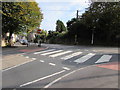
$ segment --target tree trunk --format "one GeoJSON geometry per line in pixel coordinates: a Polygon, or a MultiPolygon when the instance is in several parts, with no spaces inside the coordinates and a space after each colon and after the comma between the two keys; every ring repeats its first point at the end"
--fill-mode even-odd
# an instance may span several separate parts
{"type": "Polygon", "coordinates": [[[13,32],[10,32],[8,40],[8,46],[11,46],[9,47],[13,46],[12,36],[13,32]]]}

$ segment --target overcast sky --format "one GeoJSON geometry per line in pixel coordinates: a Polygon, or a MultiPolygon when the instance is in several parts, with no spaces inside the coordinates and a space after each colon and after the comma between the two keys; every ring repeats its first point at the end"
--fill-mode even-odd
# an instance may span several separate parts
{"type": "Polygon", "coordinates": [[[69,19],[70,20],[75,17],[76,17],[76,13],[78,9],[79,10],[79,14],[80,16],[83,12],[84,14],[85,8],[87,8],[89,5],[89,0],[34,0],[39,4],[39,8],[40,7],[43,14],[44,19],[43,20],[41,24],[40,28],[48,31],[49,30],[55,30],[56,24],[56,22],[59,18],[59,20],[63,21],[63,22],[65,25],[66,27],[66,23],[69,19]]]}

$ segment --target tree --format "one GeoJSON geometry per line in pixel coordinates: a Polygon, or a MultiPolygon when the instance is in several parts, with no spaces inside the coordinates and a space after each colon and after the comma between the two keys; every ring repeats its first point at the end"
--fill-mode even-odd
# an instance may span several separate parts
{"type": "Polygon", "coordinates": [[[94,40],[99,43],[103,42],[106,43],[108,42],[109,43],[116,41],[119,37],[120,39],[120,21],[119,23],[120,19],[120,2],[116,2],[112,3],[108,2],[97,2],[95,3],[91,3],[90,7],[84,12],[86,13],[83,13],[80,19],[81,20],[76,20],[78,19],[74,18],[67,22],[67,28],[70,35],[70,36],[74,38],[74,35],[77,34],[80,39],[85,41],[86,39],[90,41],[92,37],[92,34],[94,34],[94,40]]]}
{"type": "Polygon", "coordinates": [[[104,41],[102,40],[109,42],[115,40],[116,35],[120,35],[120,28],[119,30],[120,25],[119,20],[120,22],[120,2],[113,2],[115,3],[111,2],[113,3],[108,2],[104,3],[106,2],[102,2],[98,3],[92,3],[90,7],[88,9],[83,15],[83,19],[85,23],[89,29],[89,30],[93,30],[94,28],[95,34],[97,41],[99,40],[104,41]]]}
{"type": "Polygon", "coordinates": [[[62,21],[58,20],[57,19],[56,26],[56,31],[60,33],[67,30],[66,29],[66,28],[62,21]]]}
{"type": "Polygon", "coordinates": [[[2,16],[2,29],[3,35],[4,37],[7,32],[9,32],[10,33],[8,41],[10,42],[11,38],[11,35],[14,33],[25,32],[29,33],[27,32],[30,32],[39,26],[40,22],[42,21],[43,15],[40,10],[40,8],[39,8],[37,3],[35,2],[2,2],[2,12],[1,10],[2,16]]]}

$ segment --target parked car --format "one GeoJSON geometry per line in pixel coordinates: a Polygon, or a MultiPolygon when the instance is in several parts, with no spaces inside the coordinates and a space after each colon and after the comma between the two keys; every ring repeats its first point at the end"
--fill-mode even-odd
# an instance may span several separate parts
{"type": "Polygon", "coordinates": [[[28,45],[28,41],[25,39],[20,39],[19,42],[23,45],[28,45]]]}

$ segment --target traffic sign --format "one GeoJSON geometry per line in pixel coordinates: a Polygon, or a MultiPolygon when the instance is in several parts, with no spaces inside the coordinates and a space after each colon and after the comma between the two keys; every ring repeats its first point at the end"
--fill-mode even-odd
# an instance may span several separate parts
{"type": "Polygon", "coordinates": [[[38,29],[37,32],[39,35],[42,31],[42,29],[38,29]]]}

